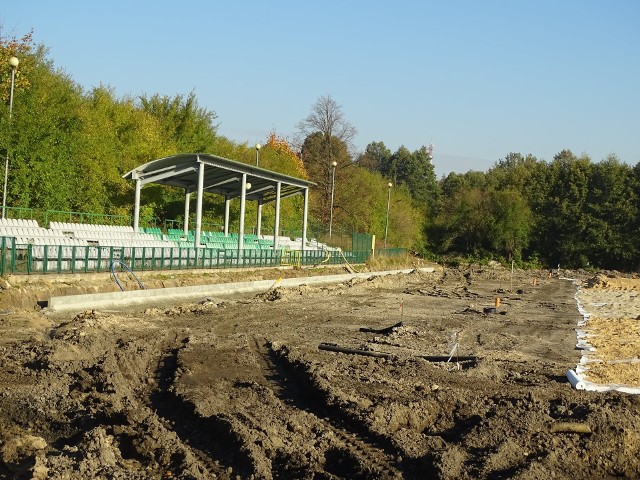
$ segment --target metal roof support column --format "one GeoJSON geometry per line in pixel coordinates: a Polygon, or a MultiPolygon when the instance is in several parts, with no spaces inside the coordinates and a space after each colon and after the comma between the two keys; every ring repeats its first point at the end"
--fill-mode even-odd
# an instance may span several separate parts
{"type": "Polygon", "coordinates": [[[238,247],[239,259],[244,247],[244,221],[246,202],[246,193],[247,177],[246,173],[243,172],[241,182],[241,194],[240,198],[241,202],[240,207],[239,230],[238,235],[238,247]]]}
{"type": "Polygon", "coordinates": [[[192,193],[189,189],[185,189],[185,207],[184,212],[183,231],[185,236],[188,236],[189,220],[190,201],[191,193],[192,193]]]}
{"type": "Polygon", "coordinates": [[[303,220],[302,243],[302,251],[304,251],[306,244],[307,233],[308,211],[308,207],[309,189],[305,188],[303,192],[304,199],[303,220]]]}
{"type": "Polygon", "coordinates": [[[274,242],[274,250],[278,251],[279,243],[279,232],[280,212],[281,190],[281,182],[277,182],[276,187],[276,192],[275,215],[275,219],[274,242]]]}
{"type": "Polygon", "coordinates": [[[261,226],[262,206],[262,202],[258,200],[257,212],[256,229],[256,233],[259,238],[261,234],[261,226]]]}
{"type": "Polygon", "coordinates": [[[139,227],[140,205],[141,182],[140,178],[136,179],[135,188],[134,212],[134,221],[133,226],[134,232],[138,232],[139,227]]]}
{"type": "Polygon", "coordinates": [[[230,198],[229,196],[225,196],[225,206],[224,227],[224,237],[228,237],[229,232],[229,228],[230,206],[230,198]]]}
{"type": "Polygon", "coordinates": [[[199,248],[200,246],[201,223],[202,219],[203,191],[204,187],[204,174],[205,164],[201,161],[198,166],[197,200],[196,213],[195,237],[194,244],[195,248],[199,248]]]}

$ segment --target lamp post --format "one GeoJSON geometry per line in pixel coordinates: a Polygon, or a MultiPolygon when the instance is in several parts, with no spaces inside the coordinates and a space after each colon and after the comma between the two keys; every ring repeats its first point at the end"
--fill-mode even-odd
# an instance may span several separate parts
{"type": "Polygon", "coordinates": [[[337,166],[337,162],[333,161],[331,164],[332,168],[332,178],[331,189],[330,210],[330,214],[329,235],[330,240],[332,236],[332,231],[333,209],[334,196],[335,182],[335,171],[337,166]]]}
{"type": "Polygon", "coordinates": [[[390,194],[392,185],[389,181],[388,186],[388,198],[386,216],[385,230],[384,243],[385,249],[387,246],[387,240],[388,226],[389,220],[390,200],[390,194]]]}
{"type": "MultiPolygon", "coordinates": [[[[13,96],[15,76],[15,71],[19,65],[19,61],[17,57],[14,56],[9,59],[9,64],[11,68],[11,82],[10,87],[9,110],[9,126],[10,134],[8,140],[8,146],[11,140],[11,124],[12,112],[13,96]]],[[[5,219],[6,203],[7,186],[8,174],[9,152],[9,148],[7,148],[5,163],[3,196],[2,205],[2,219],[5,219]]]]}
{"type": "Polygon", "coordinates": [[[258,142],[255,146],[256,152],[256,166],[259,166],[259,152],[261,148],[261,146],[258,142]]]}

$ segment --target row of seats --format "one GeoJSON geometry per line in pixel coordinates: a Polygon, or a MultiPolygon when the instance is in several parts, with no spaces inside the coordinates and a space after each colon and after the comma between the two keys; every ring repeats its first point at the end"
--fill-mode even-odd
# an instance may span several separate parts
{"type": "Polygon", "coordinates": [[[0,225],[0,236],[27,236],[50,237],[65,237],[62,234],[45,228],[38,227],[12,226],[8,226],[0,225]]]}
{"type": "Polygon", "coordinates": [[[34,245],[51,246],[61,245],[66,246],[81,246],[94,245],[108,247],[131,247],[140,248],[145,247],[150,248],[154,247],[159,248],[170,248],[178,246],[174,243],[152,239],[150,240],[126,240],[114,238],[107,238],[98,240],[94,240],[82,238],[38,236],[16,236],[16,244],[21,245],[25,245],[30,244],[34,245]]]}
{"type": "Polygon", "coordinates": [[[20,219],[0,218],[0,226],[6,226],[27,227],[38,228],[39,226],[36,220],[30,219],[20,219]]]}
{"type": "MultiPolygon", "coordinates": [[[[185,238],[183,230],[169,229],[169,235],[162,235],[159,228],[144,229],[140,232],[134,232],[132,226],[98,225],[85,224],[66,222],[50,222],[50,229],[39,227],[35,220],[12,219],[0,219],[0,237],[14,237],[27,240],[19,243],[30,243],[46,245],[66,245],[63,239],[72,238],[84,241],[78,245],[85,245],[89,242],[94,242],[102,246],[168,247],[189,247],[193,246],[195,232],[191,230],[185,238]]],[[[237,248],[238,233],[230,233],[226,236],[221,232],[201,232],[201,244],[211,248],[230,250],[237,248]]],[[[275,241],[274,235],[265,235],[245,234],[243,244],[245,249],[273,249],[275,241]]],[[[278,249],[302,250],[302,238],[293,240],[286,236],[278,236],[278,249]]],[[[316,240],[307,241],[306,249],[326,250],[328,246],[316,240]]]]}
{"type": "Polygon", "coordinates": [[[25,237],[16,237],[16,244],[21,245],[31,244],[36,245],[54,245],[77,246],[85,246],[89,244],[86,240],[66,237],[37,237],[27,236],[25,237]]]}
{"type": "MultiPolygon", "coordinates": [[[[147,235],[138,238],[151,239],[159,239],[162,234],[161,228],[155,227],[140,228],[141,232],[135,232],[131,226],[86,224],[69,222],[50,222],[50,229],[39,227],[37,221],[32,219],[6,219],[0,219],[0,234],[9,233],[2,227],[15,227],[21,229],[39,229],[38,236],[60,236],[62,232],[72,232],[76,237],[85,238],[91,238],[86,232],[126,233],[136,236],[147,235]]],[[[237,241],[238,233],[230,233],[226,236],[222,231],[201,231],[201,240],[204,242],[210,238],[218,242],[222,239],[231,239],[237,241]]],[[[268,235],[244,234],[244,243],[255,241],[263,245],[274,243],[274,235],[268,235]]],[[[278,244],[300,247],[303,242],[300,238],[293,240],[286,236],[278,236],[278,244]]],[[[182,229],[167,229],[170,237],[178,236],[182,238],[185,236],[182,229]]],[[[186,236],[193,241],[195,234],[195,230],[190,230],[186,236]]],[[[12,231],[11,235],[22,235],[22,230],[12,231]]],[[[315,241],[316,246],[320,247],[325,245],[315,241]]],[[[27,235],[37,233],[29,231],[27,235]]],[[[123,236],[113,238],[128,238],[123,236]]],[[[103,236],[95,238],[106,238],[103,236]]]]}
{"type": "Polygon", "coordinates": [[[74,234],[75,238],[82,238],[90,240],[115,239],[128,240],[137,241],[135,240],[144,241],[159,240],[154,235],[147,233],[126,232],[114,231],[76,231],[74,234]]]}
{"type": "Polygon", "coordinates": [[[49,227],[51,230],[77,231],[95,231],[93,232],[104,231],[129,232],[133,233],[134,231],[132,226],[113,225],[104,225],[88,224],[65,222],[55,222],[51,221],[49,227]]]}

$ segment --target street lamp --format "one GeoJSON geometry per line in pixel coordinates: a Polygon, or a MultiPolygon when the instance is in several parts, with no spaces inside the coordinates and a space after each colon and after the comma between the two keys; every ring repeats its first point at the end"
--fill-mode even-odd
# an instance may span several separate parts
{"type": "Polygon", "coordinates": [[[332,231],[333,209],[334,196],[335,182],[335,171],[337,166],[337,162],[333,161],[331,164],[332,168],[332,178],[331,191],[330,210],[330,214],[329,235],[329,239],[331,239],[332,235],[332,231]]]}
{"type": "MultiPolygon", "coordinates": [[[[15,71],[19,64],[19,60],[14,56],[9,59],[9,64],[11,68],[11,82],[10,87],[9,110],[9,130],[10,134],[6,144],[9,145],[11,138],[11,124],[12,112],[13,96],[15,76],[15,71]]],[[[5,163],[4,178],[4,182],[2,206],[2,219],[5,219],[6,203],[7,186],[8,174],[9,152],[9,148],[7,148],[5,163]]]]}
{"type": "Polygon", "coordinates": [[[258,142],[255,146],[256,152],[256,166],[259,166],[259,152],[261,148],[261,146],[258,142]]]}
{"type": "Polygon", "coordinates": [[[384,241],[384,245],[386,249],[387,246],[387,240],[388,226],[389,220],[390,200],[390,194],[392,185],[389,181],[388,186],[388,199],[386,215],[385,232],[384,241]]]}

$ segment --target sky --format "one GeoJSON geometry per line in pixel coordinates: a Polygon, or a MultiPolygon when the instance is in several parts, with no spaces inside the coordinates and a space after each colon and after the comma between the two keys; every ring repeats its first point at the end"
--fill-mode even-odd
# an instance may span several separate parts
{"type": "Polygon", "coordinates": [[[217,114],[218,133],[234,141],[247,144],[264,143],[271,131],[292,141],[297,131],[296,125],[306,117],[320,96],[330,96],[340,106],[345,119],[359,131],[353,142],[360,153],[372,142],[382,142],[394,153],[401,145],[413,151],[433,143],[436,175],[487,169],[512,151],[549,161],[564,148],[598,161],[612,154],[632,166],[640,161],[640,6],[638,0],[475,0],[427,1],[329,0],[318,2],[295,0],[91,1],[26,0],[9,2],[0,11],[0,35],[20,37],[33,29],[35,43],[45,45],[56,68],[61,69],[86,90],[101,85],[111,86],[118,96],[195,94],[200,106],[217,114]]]}

